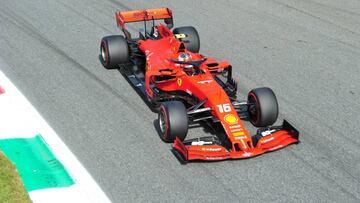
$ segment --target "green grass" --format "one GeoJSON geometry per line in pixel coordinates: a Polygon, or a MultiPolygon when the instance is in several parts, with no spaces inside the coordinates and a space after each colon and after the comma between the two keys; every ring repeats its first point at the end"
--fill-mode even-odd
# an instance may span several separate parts
{"type": "Polygon", "coordinates": [[[25,189],[21,179],[18,173],[16,168],[12,162],[8,160],[4,154],[0,150],[0,202],[3,203],[30,203],[31,201],[27,192],[25,189]]]}

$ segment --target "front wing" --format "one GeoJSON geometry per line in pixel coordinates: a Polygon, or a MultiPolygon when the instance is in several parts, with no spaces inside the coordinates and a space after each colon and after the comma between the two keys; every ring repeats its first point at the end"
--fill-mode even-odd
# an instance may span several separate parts
{"type": "Polygon", "coordinates": [[[299,142],[299,132],[291,124],[284,120],[282,126],[279,126],[270,131],[262,132],[263,135],[259,134],[256,135],[253,140],[255,144],[256,143],[254,147],[247,151],[230,151],[223,146],[218,144],[193,145],[190,143],[185,144],[177,138],[175,139],[173,147],[182,160],[183,161],[197,160],[212,161],[230,159],[235,159],[248,158],[260,155],[264,153],[274,151],[285,147],[291,144],[299,142]]]}

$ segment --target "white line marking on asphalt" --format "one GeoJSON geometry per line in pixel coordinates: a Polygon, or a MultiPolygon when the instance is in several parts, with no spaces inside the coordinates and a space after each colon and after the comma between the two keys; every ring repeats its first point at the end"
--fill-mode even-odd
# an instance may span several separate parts
{"type": "MultiPolygon", "coordinates": [[[[102,190],[84,167],[70,150],[31,104],[0,70],[0,84],[5,90],[7,93],[0,95],[0,139],[20,137],[24,138],[33,136],[40,133],[47,143],[57,158],[65,167],[76,183],[70,187],[62,188],[56,188],[32,191],[29,193],[32,200],[36,203],[61,202],[102,202],[111,202],[102,190]]],[[[0,63],[1,65],[5,65],[4,63],[0,63]]]]}

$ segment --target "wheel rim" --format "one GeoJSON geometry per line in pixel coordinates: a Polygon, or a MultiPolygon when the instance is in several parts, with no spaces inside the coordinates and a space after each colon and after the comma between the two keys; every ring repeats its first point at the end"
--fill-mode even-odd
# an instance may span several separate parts
{"type": "Polygon", "coordinates": [[[249,107],[249,117],[252,123],[257,123],[259,119],[259,113],[257,105],[256,100],[253,95],[249,95],[248,101],[251,105],[249,107]]]}
{"type": "Polygon", "coordinates": [[[166,123],[164,114],[161,110],[159,118],[159,123],[160,129],[162,133],[165,133],[166,129],[166,123]]]}
{"type": "Polygon", "coordinates": [[[106,51],[104,45],[102,45],[101,48],[101,56],[103,61],[106,62],[106,51]]]}
{"type": "Polygon", "coordinates": [[[249,108],[249,114],[250,118],[252,121],[256,121],[257,119],[257,115],[256,106],[255,105],[251,105],[249,108]]]}

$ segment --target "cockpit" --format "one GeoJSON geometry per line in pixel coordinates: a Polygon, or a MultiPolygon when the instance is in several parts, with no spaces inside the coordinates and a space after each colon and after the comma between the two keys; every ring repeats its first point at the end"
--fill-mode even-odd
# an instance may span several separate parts
{"type": "Polygon", "coordinates": [[[206,58],[198,60],[192,60],[192,57],[190,53],[186,51],[182,52],[179,52],[178,55],[177,60],[173,59],[170,60],[180,67],[181,67],[186,74],[190,76],[194,76],[203,73],[200,68],[201,64],[206,60],[206,58]]]}

